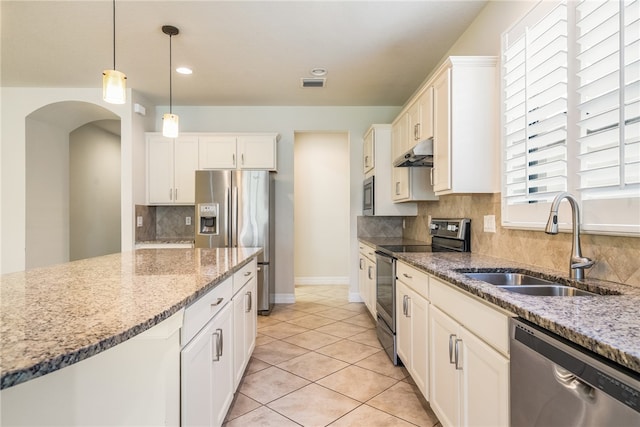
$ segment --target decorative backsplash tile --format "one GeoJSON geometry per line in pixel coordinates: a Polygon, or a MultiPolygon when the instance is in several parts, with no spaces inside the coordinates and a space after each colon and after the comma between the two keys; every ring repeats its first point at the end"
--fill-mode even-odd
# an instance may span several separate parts
{"type": "MultiPolygon", "coordinates": [[[[428,230],[428,216],[437,217],[469,217],[472,221],[472,234],[471,238],[472,252],[525,263],[535,266],[550,268],[569,272],[569,261],[572,245],[572,233],[560,233],[556,235],[548,235],[541,231],[512,230],[501,227],[501,194],[495,194],[471,194],[441,196],[438,202],[421,202],[418,206],[418,216],[405,218],[404,237],[430,241],[428,230]],[[487,233],[483,231],[483,215],[496,215],[496,233],[487,233]]],[[[582,251],[584,255],[595,260],[596,264],[590,269],[585,270],[585,276],[640,286],[640,238],[585,234],[581,234],[582,251]]]]}
{"type": "Polygon", "coordinates": [[[403,219],[402,217],[387,217],[365,216],[359,216],[357,219],[357,236],[362,237],[402,237],[403,235],[402,223],[403,219]]]}
{"type": "Polygon", "coordinates": [[[136,205],[135,210],[136,217],[141,216],[143,221],[143,227],[136,227],[136,242],[163,240],[194,240],[195,227],[194,206],[150,206],[136,205]],[[186,218],[191,217],[191,224],[186,226],[186,218]]]}

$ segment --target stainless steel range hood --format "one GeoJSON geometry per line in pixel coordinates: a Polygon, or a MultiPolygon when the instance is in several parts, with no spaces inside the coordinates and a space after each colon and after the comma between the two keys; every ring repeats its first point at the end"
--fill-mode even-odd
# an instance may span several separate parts
{"type": "Polygon", "coordinates": [[[418,142],[414,147],[396,159],[393,163],[394,167],[433,167],[433,138],[418,142]]]}

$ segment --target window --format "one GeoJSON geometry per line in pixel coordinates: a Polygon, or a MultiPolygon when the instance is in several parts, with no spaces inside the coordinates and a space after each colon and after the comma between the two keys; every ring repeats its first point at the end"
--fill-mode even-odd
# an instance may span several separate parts
{"type": "MultiPolygon", "coordinates": [[[[560,191],[569,191],[582,201],[582,228],[586,231],[611,234],[640,234],[640,32],[640,1],[570,1],[540,2],[519,22],[503,34],[502,57],[503,97],[503,174],[502,213],[504,226],[531,229],[544,229],[551,201],[560,191]]],[[[560,219],[568,229],[570,214],[561,212],[560,219]]]]}

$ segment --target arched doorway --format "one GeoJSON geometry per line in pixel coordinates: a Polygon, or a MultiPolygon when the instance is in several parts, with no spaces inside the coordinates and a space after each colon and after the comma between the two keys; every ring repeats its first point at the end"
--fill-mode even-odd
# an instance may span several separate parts
{"type": "Polygon", "coordinates": [[[114,229],[120,230],[120,165],[119,161],[120,119],[114,113],[94,104],[76,101],[67,101],[47,105],[28,115],[26,119],[26,189],[25,268],[32,268],[119,251],[121,233],[110,231],[114,229]],[[110,240],[106,245],[102,239],[106,230],[117,239],[116,245],[110,240]],[[95,197],[108,192],[110,197],[95,197]],[[117,206],[113,209],[114,191],[117,206]],[[100,164],[109,166],[97,170],[100,164]],[[116,140],[118,153],[114,155],[116,140]],[[104,181],[110,181],[107,189],[104,181]],[[108,178],[104,171],[110,172],[108,178]],[[109,212],[108,219],[104,213],[109,212]]]}

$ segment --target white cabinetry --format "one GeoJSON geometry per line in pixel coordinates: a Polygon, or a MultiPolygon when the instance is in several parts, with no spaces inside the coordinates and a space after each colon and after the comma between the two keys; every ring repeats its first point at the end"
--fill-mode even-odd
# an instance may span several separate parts
{"type": "Polygon", "coordinates": [[[276,148],[277,134],[212,134],[200,136],[199,145],[199,169],[243,169],[276,170],[276,148]]]}
{"type": "Polygon", "coordinates": [[[375,134],[374,128],[370,128],[368,132],[364,135],[363,154],[363,170],[366,177],[368,177],[374,169],[375,165],[375,142],[374,138],[375,134]]]}
{"type": "Polygon", "coordinates": [[[234,352],[231,297],[233,289],[233,280],[229,278],[217,286],[186,309],[182,335],[183,347],[181,357],[181,387],[182,425],[189,426],[194,425],[221,426],[233,399],[234,386],[233,353],[234,352]]]}
{"type": "Polygon", "coordinates": [[[234,390],[237,388],[245,370],[255,346],[257,326],[257,268],[255,259],[233,275],[234,294],[233,299],[234,329],[234,390]]]}
{"type": "MultiPolygon", "coordinates": [[[[391,150],[391,137],[392,129],[391,125],[384,125],[374,124],[364,136],[366,142],[368,138],[373,141],[373,156],[376,167],[364,174],[368,176],[375,175],[375,181],[374,196],[375,216],[413,216],[417,215],[417,204],[413,203],[393,203],[397,200],[395,195],[396,189],[402,187],[395,184],[396,174],[395,168],[392,167],[391,150]]],[[[407,196],[401,201],[410,202],[421,199],[415,198],[411,199],[413,185],[419,189],[419,178],[415,178],[420,173],[409,175],[410,170],[400,172],[408,174],[404,185],[408,191],[407,196]]],[[[431,191],[431,198],[435,197],[431,191]]],[[[428,176],[424,180],[428,180],[428,176]]]]}
{"type": "MultiPolygon", "coordinates": [[[[392,171],[391,176],[391,197],[394,202],[404,202],[437,200],[438,198],[435,194],[432,187],[430,173],[432,168],[422,167],[393,167],[392,164],[394,159],[403,154],[414,145],[413,136],[413,129],[411,132],[411,138],[408,137],[409,119],[409,114],[406,113],[399,116],[394,122],[392,126],[392,136],[393,154],[390,165],[392,171]]],[[[406,203],[398,205],[401,206],[406,203]]]]}
{"type": "Polygon", "coordinates": [[[509,375],[508,342],[508,315],[488,306],[484,303],[455,289],[442,281],[430,277],[430,287],[431,307],[429,321],[430,353],[431,357],[430,372],[430,405],[444,426],[477,425],[509,425],[509,375]]]}
{"type": "Polygon", "coordinates": [[[427,87],[412,104],[409,108],[408,115],[409,122],[408,124],[409,128],[407,150],[415,145],[416,143],[433,137],[433,87],[427,87]]]}
{"type": "Polygon", "coordinates": [[[401,262],[397,262],[396,303],[397,322],[396,327],[398,354],[416,384],[427,400],[429,399],[429,365],[428,324],[429,312],[428,289],[429,279],[427,275],[401,262]]]}
{"type": "Polygon", "coordinates": [[[195,200],[195,172],[198,168],[198,138],[194,136],[181,136],[175,139],[166,138],[159,134],[149,134],[146,139],[147,153],[147,199],[149,204],[182,204],[193,205],[195,200]]]}
{"type": "Polygon", "coordinates": [[[434,156],[433,183],[436,194],[465,193],[491,193],[499,191],[498,158],[498,137],[497,114],[499,110],[497,100],[497,59],[493,57],[450,57],[435,74],[431,83],[433,90],[434,123],[433,127],[434,141],[434,156]]]}
{"type": "Polygon", "coordinates": [[[376,269],[375,248],[365,244],[361,243],[359,245],[359,292],[361,297],[373,318],[376,319],[376,269]]]}

